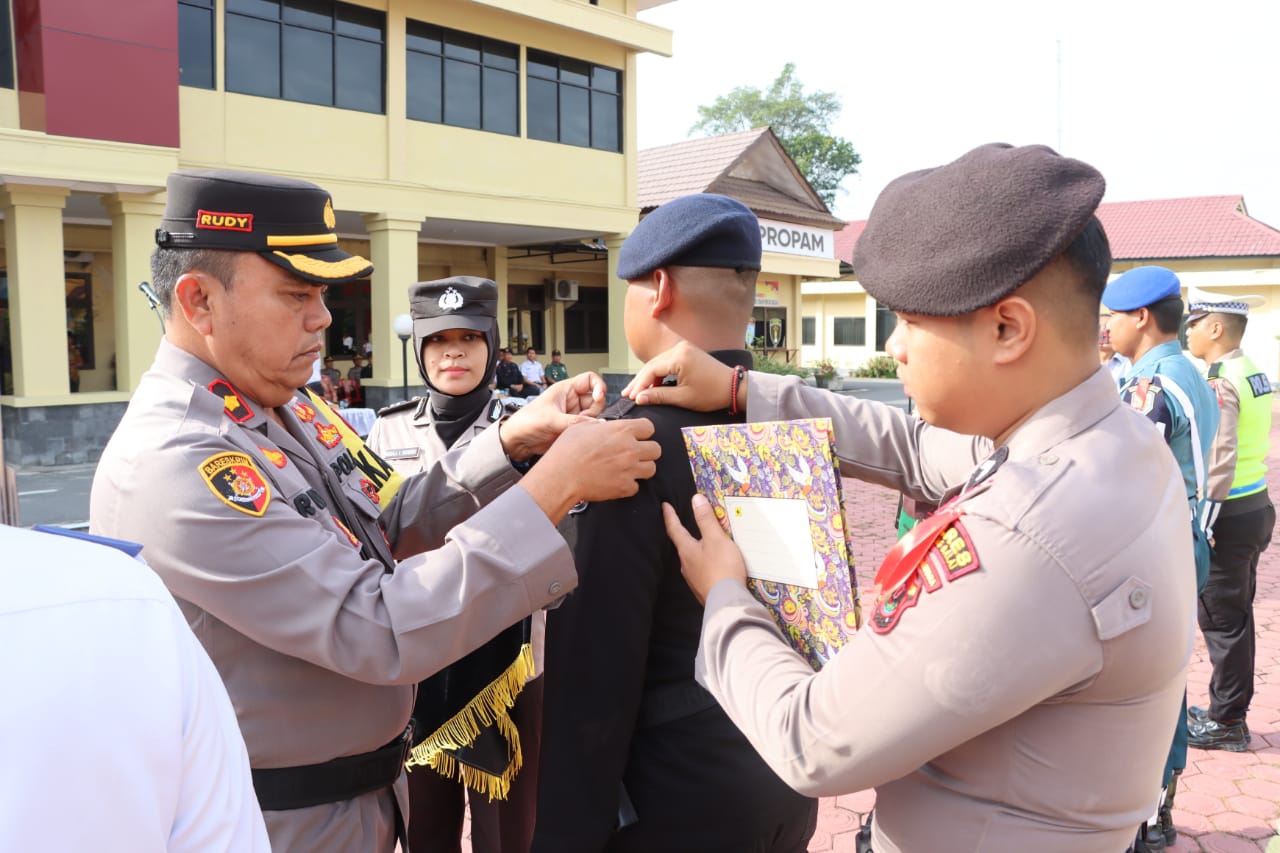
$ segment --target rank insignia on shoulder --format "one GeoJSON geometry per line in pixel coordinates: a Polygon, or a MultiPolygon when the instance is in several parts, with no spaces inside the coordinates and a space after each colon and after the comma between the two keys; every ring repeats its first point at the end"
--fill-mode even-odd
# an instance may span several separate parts
{"type": "Polygon", "coordinates": [[[233,386],[226,379],[215,379],[206,387],[209,391],[222,399],[225,413],[234,421],[238,423],[243,423],[253,418],[254,414],[233,386]]]}
{"type": "Polygon", "coordinates": [[[287,458],[283,452],[259,446],[259,449],[267,460],[278,468],[284,468],[287,463],[287,458]]]}
{"type": "Polygon", "coordinates": [[[396,402],[377,410],[377,416],[382,416],[393,413],[416,406],[419,402],[419,398],[412,398],[407,400],[396,402]]]}
{"type": "Polygon", "coordinates": [[[875,633],[887,634],[897,625],[904,612],[914,606],[923,594],[936,592],[948,584],[979,569],[981,565],[971,540],[960,519],[961,512],[957,509],[945,509],[919,524],[892,549],[877,574],[872,592],[874,600],[870,624],[875,633]],[[919,537],[912,537],[918,531],[922,532],[919,537]]]}
{"type": "Polygon", "coordinates": [[[226,505],[241,512],[258,517],[262,516],[269,505],[271,496],[270,487],[249,457],[239,453],[220,453],[209,457],[201,463],[198,470],[211,491],[226,505]]]}
{"type": "Polygon", "coordinates": [[[503,417],[504,411],[504,402],[500,399],[495,398],[490,404],[487,416],[491,423],[499,420],[503,417]]]}
{"type": "Polygon", "coordinates": [[[399,460],[416,458],[420,455],[421,451],[419,447],[408,447],[404,448],[389,448],[381,452],[382,458],[386,460],[399,460]]]}
{"type": "Polygon", "coordinates": [[[295,401],[292,405],[293,412],[302,422],[310,422],[314,420],[315,416],[315,409],[309,405],[300,401],[295,401]]]}

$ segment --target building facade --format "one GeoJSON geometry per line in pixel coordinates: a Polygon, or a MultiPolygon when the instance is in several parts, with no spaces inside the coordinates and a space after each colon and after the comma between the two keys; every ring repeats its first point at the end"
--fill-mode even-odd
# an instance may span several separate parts
{"type": "Polygon", "coordinates": [[[0,4],[0,344],[0,411],[8,460],[20,465],[94,461],[152,357],[163,331],[143,294],[168,172],[182,168],[225,168],[282,174],[316,182],[332,193],[343,248],[369,257],[377,267],[369,281],[333,289],[326,349],[338,362],[371,348],[374,374],[365,384],[372,406],[392,400],[420,382],[393,329],[393,318],[408,310],[408,284],[455,274],[485,275],[498,282],[508,342],[564,351],[569,369],[626,372],[633,366],[622,333],[621,283],[614,274],[616,250],[637,221],[635,70],[639,52],[671,55],[671,32],[639,20],[636,13],[664,0],[133,0],[6,0],[0,4]]]}
{"type": "MultiPolygon", "coordinates": [[[[1113,277],[1139,265],[1156,264],[1175,270],[1185,289],[1192,286],[1216,292],[1261,295],[1267,300],[1261,308],[1251,312],[1242,347],[1274,379],[1280,375],[1280,231],[1249,216],[1242,195],[1102,203],[1097,213],[1107,232],[1113,255],[1113,277]]],[[[854,248],[866,221],[851,222],[835,236],[836,254],[844,274],[838,281],[806,281],[802,286],[802,340],[799,357],[807,363],[826,357],[845,370],[859,367],[876,355],[881,355],[895,321],[893,313],[877,303],[857,282],[853,261],[854,248]]]]}

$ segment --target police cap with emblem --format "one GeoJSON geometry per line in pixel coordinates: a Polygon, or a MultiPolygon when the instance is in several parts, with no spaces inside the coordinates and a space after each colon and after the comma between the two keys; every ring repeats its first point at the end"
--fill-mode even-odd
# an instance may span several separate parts
{"type": "Polygon", "coordinates": [[[492,280],[470,276],[456,276],[445,279],[415,283],[409,287],[410,312],[413,319],[414,344],[421,374],[430,387],[430,381],[421,358],[423,343],[428,336],[449,329],[468,329],[483,333],[488,345],[489,379],[496,368],[495,358],[500,342],[497,320],[497,285],[492,280]]]}
{"type": "Polygon", "coordinates": [[[679,266],[727,268],[741,271],[761,269],[762,246],[758,220],[754,213],[739,201],[722,195],[710,194],[692,194],[663,204],[644,217],[628,237],[619,252],[617,275],[625,281],[644,278],[660,267],[679,266]]]}
{"type": "Polygon", "coordinates": [[[1266,301],[1263,296],[1251,294],[1221,294],[1190,287],[1188,291],[1188,306],[1189,320],[1196,320],[1211,313],[1232,314],[1247,317],[1250,309],[1261,306],[1266,301]]]}
{"type": "Polygon", "coordinates": [[[990,144],[974,149],[947,165],[909,173],[894,180],[880,194],[854,250],[853,266],[859,282],[869,294],[892,310],[931,316],[957,316],[989,306],[1022,286],[1071,245],[1090,223],[1106,188],[1103,176],[1087,163],[1061,156],[1048,147],[990,144]]]}
{"type": "Polygon", "coordinates": [[[352,255],[337,247],[336,220],[329,192],[309,182],[270,175],[220,170],[193,170],[170,173],[167,182],[167,202],[160,228],[155,232],[158,247],[176,249],[209,249],[254,252],[303,279],[320,284],[341,283],[368,277],[374,266],[365,258],[352,255]]]}
{"type": "Polygon", "coordinates": [[[1174,271],[1158,266],[1140,266],[1125,272],[1107,285],[1102,296],[1102,303],[1110,310],[1123,312],[1134,311],[1170,299],[1181,297],[1181,283],[1174,271]]]}

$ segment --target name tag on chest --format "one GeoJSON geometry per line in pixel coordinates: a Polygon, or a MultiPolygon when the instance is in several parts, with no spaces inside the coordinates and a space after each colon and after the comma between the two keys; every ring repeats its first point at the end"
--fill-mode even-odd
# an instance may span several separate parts
{"type": "Polygon", "coordinates": [[[380,455],[386,460],[391,461],[417,458],[421,453],[420,447],[407,447],[405,448],[389,448],[382,451],[380,455]]]}

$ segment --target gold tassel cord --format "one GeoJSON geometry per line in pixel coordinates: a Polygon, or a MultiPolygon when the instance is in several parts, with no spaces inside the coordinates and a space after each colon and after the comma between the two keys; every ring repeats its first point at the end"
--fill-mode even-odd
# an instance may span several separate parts
{"type": "Polygon", "coordinates": [[[474,790],[488,795],[490,799],[505,799],[511,782],[520,768],[522,760],[517,729],[506,712],[513,706],[524,685],[535,673],[532,646],[526,643],[512,664],[468,702],[464,708],[413,747],[405,764],[408,769],[421,766],[430,767],[445,776],[462,782],[474,790]],[[464,748],[472,744],[479,735],[482,728],[494,724],[508,743],[509,765],[500,777],[459,762],[444,750],[464,748]]]}

